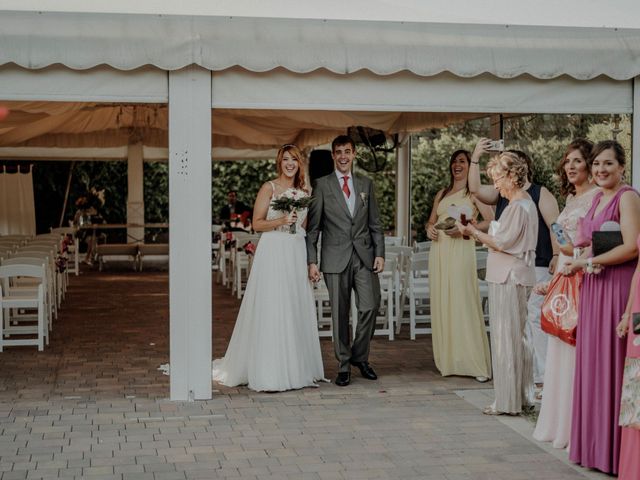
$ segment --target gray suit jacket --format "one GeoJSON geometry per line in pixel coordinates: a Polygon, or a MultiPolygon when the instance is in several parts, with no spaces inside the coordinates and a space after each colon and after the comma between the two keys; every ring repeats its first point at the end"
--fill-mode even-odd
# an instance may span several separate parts
{"type": "Polygon", "coordinates": [[[313,195],[313,199],[308,211],[307,235],[306,239],[308,264],[318,263],[317,244],[320,232],[322,232],[321,259],[320,271],[327,273],[340,273],[345,269],[354,249],[365,267],[373,269],[374,257],[384,257],[384,238],[379,218],[379,212],[371,180],[359,175],[353,175],[354,193],[356,202],[353,217],[351,216],[337,177],[333,172],[317,180],[313,195]]]}

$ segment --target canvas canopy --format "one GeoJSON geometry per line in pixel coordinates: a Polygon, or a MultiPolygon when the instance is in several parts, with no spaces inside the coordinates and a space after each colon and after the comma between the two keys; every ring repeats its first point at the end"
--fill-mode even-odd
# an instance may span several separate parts
{"type": "Polygon", "coordinates": [[[253,72],[264,72],[280,67],[300,74],[323,68],[335,73],[346,74],[365,69],[379,75],[388,75],[405,70],[422,76],[431,76],[447,71],[461,77],[472,77],[487,72],[499,78],[512,78],[525,73],[542,80],[567,75],[580,80],[594,79],[601,74],[619,80],[629,80],[640,73],[640,30],[628,28],[579,28],[527,25],[483,25],[416,22],[373,21],[205,16],[101,14],[66,12],[3,12],[0,22],[2,37],[0,64],[13,63],[29,69],[46,67],[58,63],[73,69],[82,70],[105,64],[119,70],[131,70],[148,64],[164,70],[177,70],[193,63],[215,72],[237,66],[253,72]]]}

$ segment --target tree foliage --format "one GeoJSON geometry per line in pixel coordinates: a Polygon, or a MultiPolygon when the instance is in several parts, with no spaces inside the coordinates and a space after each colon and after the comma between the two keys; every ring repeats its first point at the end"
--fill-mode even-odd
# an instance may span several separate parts
{"type": "Polygon", "coordinates": [[[227,194],[229,190],[235,190],[237,193],[237,199],[250,206],[253,206],[255,198],[259,190],[263,183],[276,177],[275,160],[232,161],[214,162],[212,166],[212,214],[214,219],[218,217],[220,210],[227,202],[227,194]]]}
{"type": "MultiPolygon", "coordinates": [[[[505,147],[527,151],[533,160],[534,181],[547,186],[558,198],[558,187],[554,172],[568,143],[576,137],[587,137],[593,142],[611,138],[615,132],[631,159],[631,119],[627,114],[617,117],[609,115],[526,115],[504,118],[505,147]]],[[[34,163],[34,188],[38,232],[45,232],[59,223],[70,166],[74,166],[68,204],[63,225],[75,215],[74,201],[90,188],[105,189],[105,203],[101,213],[109,223],[126,223],[127,175],[127,162],[78,162],[44,161],[34,163]]],[[[449,182],[448,161],[451,153],[460,148],[472,150],[479,137],[489,136],[490,124],[488,117],[439,129],[428,130],[412,137],[412,181],[411,222],[417,240],[425,239],[424,226],[430,213],[435,194],[449,182]]],[[[237,191],[238,199],[251,206],[261,185],[276,176],[274,160],[213,162],[212,167],[212,214],[215,219],[226,200],[229,189],[237,191]]],[[[168,163],[144,163],[144,186],[145,218],[147,222],[168,222],[169,186],[168,163]]],[[[385,170],[371,174],[359,166],[366,158],[356,157],[355,170],[373,179],[380,208],[383,227],[387,232],[395,229],[395,209],[396,187],[395,157],[393,153],[388,154],[385,170]]]]}

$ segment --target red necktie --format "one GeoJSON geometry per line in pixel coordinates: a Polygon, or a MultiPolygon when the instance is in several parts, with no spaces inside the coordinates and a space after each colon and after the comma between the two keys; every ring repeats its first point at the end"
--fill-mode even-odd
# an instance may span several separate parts
{"type": "Polygon", "coordinates": [[[342,177],[344,182],[342,188],[342,189],[348,199],[350,196],[350,190],[348,185],[348,181],[349,177],[348,176],[344,176],[342,177]]]}

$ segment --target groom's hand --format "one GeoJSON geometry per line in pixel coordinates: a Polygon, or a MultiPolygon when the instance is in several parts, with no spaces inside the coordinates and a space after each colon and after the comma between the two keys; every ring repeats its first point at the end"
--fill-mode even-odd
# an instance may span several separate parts
{"type": "Polygon", "coordinates": [[[373,268],[374,273],[380,273],[385,270],[384,269],[384,265],[385,261],[383,257],[375,257],[374,261],[373,268]]]}
{"type": "Polygon", "coordinates": [[[308,274],[309,280],[315,283],[317,283],[321,278],[320,272],[317,265],[314,263],[308,265],[308,274]]]}

